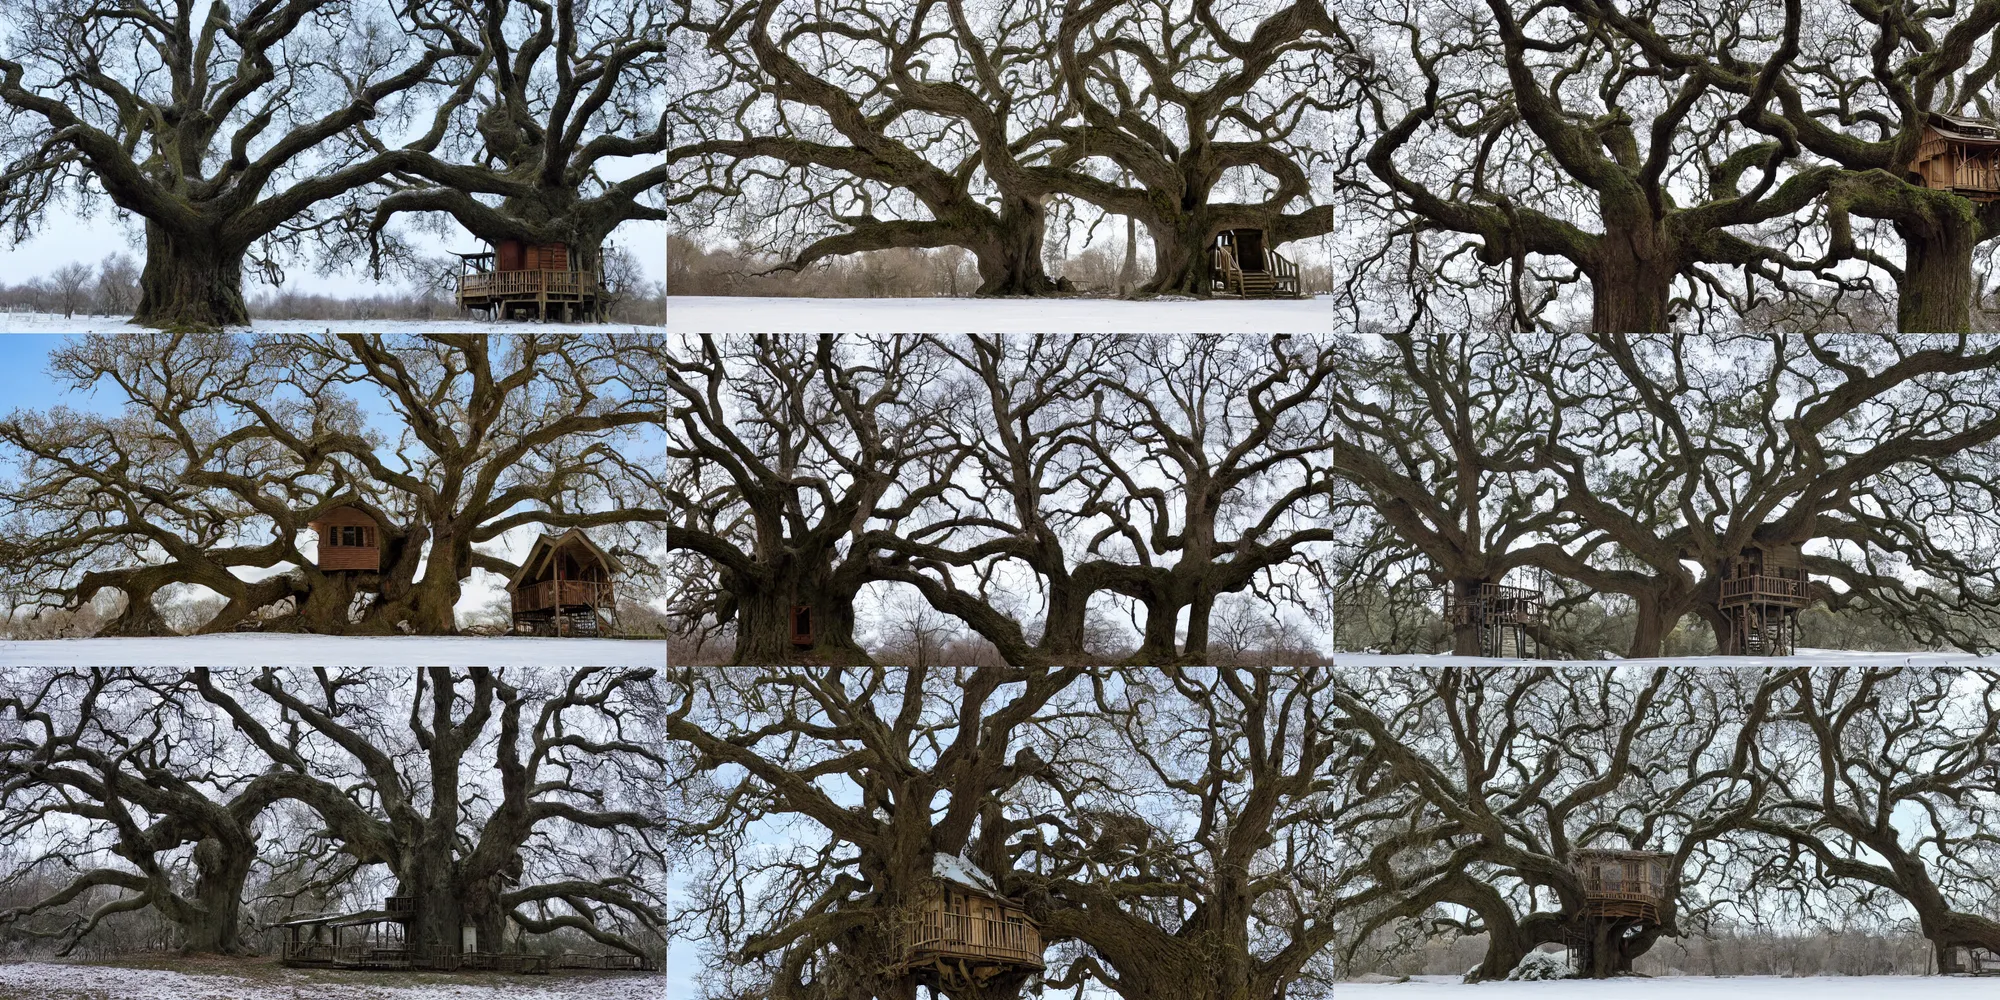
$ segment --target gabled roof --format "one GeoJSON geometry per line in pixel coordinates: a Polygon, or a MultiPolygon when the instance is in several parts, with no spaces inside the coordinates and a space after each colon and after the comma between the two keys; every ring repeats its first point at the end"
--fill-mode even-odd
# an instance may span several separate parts
{"type": "Polygon", "coordinates": [[[559,535],[542,534],[534,542],[520,567],[508,583],[506,589],[511,592],[533,575],[536,568],[552,555],[560,546],[574,542],[580,543],[603,562],[609,572],[618,573],[621,568],[617,561],[598,546],[580,528],[573,528],[559,535]]]}
{"type": "Polygon", "coordinates": [[[943,853],[935,853],[933,859],[932,872],[934,876],[973,889],[990,896],[998,896],[998,890],[991,877],[965,858],[943,853]]]}

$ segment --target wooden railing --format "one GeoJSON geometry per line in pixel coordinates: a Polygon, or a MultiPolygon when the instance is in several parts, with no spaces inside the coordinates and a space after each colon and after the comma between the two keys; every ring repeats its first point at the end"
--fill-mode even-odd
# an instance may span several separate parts
{"type": "Polygon", "coordinates": [[[333,945],[323,942],[297,941],[285,941],[283,957],[285,961],[329,963],[334,959],[333,945]]]}
{"type": "Polygon", "coordinates": [[[1278,293],[1293,296],[1300,295],[1300,280],[1298,266],[1274,250],[1266,250],[1267,265],[1275,281],[1275,289],[1278,293]]]}
{"type": "Polygon", "coordinates": [[[1245,273],[1269,274],[1271,281],[1271,290],[1274,295],[1294,297],[1300,294],[1299,270],[1296,264],[1274,250],[1265,249],[1266,270],[1248,273],[1242,268],[1233,247],[1218,246],[1211,248],[1211,290],[1242,295],[1245,290],[1245,273]]]}
{"type": "Polygon", "coordinates": [[[1804,604],[1807,600],[1807,583],[1806,579],[1769,575],[1756,575],[1724,579],[1721,584],[1721,601],[1727,603],[1757,603],[1804,604]]]}
{"type": "Polygon", "coordinates": [[[520,588],[513,595],[513,612],[520,613],[555,608],[559,605],[601,607],[611,607],[613,602],[612,583],[566,580],[560,581],[550,580],[520,588]]]}
{"type": "Polygon", "coordinates": [[[1990,160],[1976,159],[1958,159],[1953,164],[1953,190],[1992,194],[2000,192],[2000,165],[1990,160]]]}
{"type": "Polygon", "coordinates": [[[1038,929],[1027,923],[926,910],[919,913],[917,922],[911,930],[910,946],[913,953],[990,959],[1042,967],[1042,945],[1038,929]]]}
{"type": "Polygon", "coordinates": [[[467,274],[459,275],[459,298],[499,297],[510,298],[544,295],[557,296],[578,296],[595,293],[598,289],[598,276],[595,272],[566,270],[517,270],[467,274]]]}

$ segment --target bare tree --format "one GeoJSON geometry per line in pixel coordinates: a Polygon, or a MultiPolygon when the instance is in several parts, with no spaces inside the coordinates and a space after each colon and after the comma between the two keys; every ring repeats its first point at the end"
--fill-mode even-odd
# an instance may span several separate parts
{"type": "MultiPolygon", "coordinates": [[[[1,173],[0,218],[27,229],[66,191],[90,200],[97,192],[145,220],[147,255],[135,321],[155,327],[205,329],[249,322],[240,287],[246,262],[277,274],[276,239],[312,206],[376,180],[403,162],[404,151],[358,149],[338,141],[342,134],[371,119],[401,114],[397,101],[444,82],[461,55],[427,37],[422,6],[402,8],[359,0],[294,0],[199,17],[177,0],[17,0],[7,8],[21,31],[14,57],[0,58],[0,99],[39,130],[28,150],[1,173]]],[[[434,128],[416,142],[435,144],[443,130],[434,128]]]]}

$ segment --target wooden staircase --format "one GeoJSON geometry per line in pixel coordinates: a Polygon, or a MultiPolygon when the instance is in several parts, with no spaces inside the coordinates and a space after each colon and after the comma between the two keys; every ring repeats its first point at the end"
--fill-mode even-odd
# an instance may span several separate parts
{"type": "Polygon", "coordinates": [[[1248,298],[1297,298],[1301,295],[1297,265],[1273,250],[1262,251],[1268,266],[1265,270],[1249,270],[1240,266],[1234,249],[1226,244],[1212,248],[1210,275],[1212,295],[1248,298]]]}

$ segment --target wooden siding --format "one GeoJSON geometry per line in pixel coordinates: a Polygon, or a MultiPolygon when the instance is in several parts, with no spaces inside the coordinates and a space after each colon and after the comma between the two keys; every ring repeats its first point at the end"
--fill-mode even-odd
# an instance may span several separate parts
{"type": "Polygon", "coordinates": [[[341,507],[328,512],[309,524],[319,538],[315,562],[322,571],[375,571],[380,569],[380,527],[368,513],[352,507],[341,507]],[[363,532],[363,545],[337,545],[335,532],[342,528],[360,528],[363,532]]]}
{"type": "Polygon", "coordinates": [[[553,609],[562,606],[612,607],[614,603],[612,583],[583,580],[551,580],[521,586],[513,595],[513,610],[516,614],[553,609]]]}

